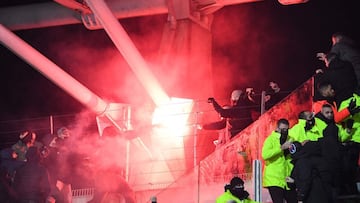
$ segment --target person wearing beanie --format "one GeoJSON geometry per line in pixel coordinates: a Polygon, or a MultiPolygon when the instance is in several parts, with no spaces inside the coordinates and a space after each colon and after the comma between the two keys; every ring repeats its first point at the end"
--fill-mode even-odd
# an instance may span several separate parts
{"type": "Polygon", "coordinates": [[[226,203],[230,202],[241,203],[257,203],[257,202],[250,199],[249,197],[249,193],[245,190],[244,186],[244,182],[240,177],[236,177],[236,176],[231,179],[230,184],[226,184],[225,188],[225,192],[216,199],[216,203],[226,203]]]}

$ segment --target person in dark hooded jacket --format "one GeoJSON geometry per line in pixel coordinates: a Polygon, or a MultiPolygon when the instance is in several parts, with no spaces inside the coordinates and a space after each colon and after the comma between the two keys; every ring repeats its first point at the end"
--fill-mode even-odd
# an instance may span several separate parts
{"type": "Polygon", "coordinates": [[[249,194],[245,189],[244,186],[244,181],[239,177],[233,177],[230,182],[230,184],[227,184],[224,188],[225,190],[223,194],[218,197],[217,196],[216,203],[226,203],[230,202],[239,203],[257,203],[257,202],[250,199],[249,194]]]}
{"type": "MultiPolygon", "coordinates": [[[[353,94],[356,90],[358,83],[352,64],[349,62],[341,60],[337,54],[333,53],[326,54],[325,62],[326,68],[320,73],[315,76],[315,83],[317,84],[326,83],[330,83],[336,94],[334,98],[337,106],[340,106],[341,102],[353,96],[353,94]]],[[[323,98],[317,98],[313,99],[316,101],[323,98]]]]}
{"type": "Polygon", "coordinates": [[[218,102],[213,98],[208,98],[208,102],[213,105],[215,111],[219,113],[222,118],[226,118],[227,122],[229,126],[230,139],[231,138],[232,138],[252,123],[251,113],[249,107],[253,104],[246,97],[242,90],[234,90],[231,95],[231,106],[224,107],[220,106],[218,102]]]}
{"type": "Polygon", "coordinates": [[[291,176],[295,182],[297,194],[297,199],[306,203],[310,203],[327,202],[326,192],[323,190],[321,178],[321,174],[327,174],[328,170],[327,165],[324,160],[321,156],[321,151],[320,147],[316,141],[309,141],[302,143],[298,142],[294,142],[290,148],[290,152],[292,155],[292,162],[294,165],[291,176]]]}
{"type": "Polygon", "coordinates": [[[341,166],[340,148],[341,144],[338,140],[338,127],[333,123],[329,123],[323,132],[323,137],[318,139],[318,141],[309,141],[301,143],[295,141],[290,148],[290,152],[292,155],[292,162],[294,166],[291,177],[294,178],[297,190],[298,200],[307,203],[316,203],[320,202],[325,203],[335,203],[336,195],[336,187],[339,183],[339,177],[341,166]]]}
{"type": "Polygon", "coordinates": [[[14,183],[13,187],[17,194],[18,199],[17,203],[44,203],[49,195],[50,189],[50,185],[49,180],[48,173],[45,167],[40,164],[40,153],[38,147],[30,147],[27,152],[26,155],[27,162],[20,168],[16,172],[14,179],[14,183]]]}
{"type": "MultiPolygon", "coordinates": [[[[348,62],[352,64],[354,70],[354,74],[360,86],[360,53],[358,45],[355,41],[345,34],[340,32],[336,32],[338,33],[335,33],[331,36],[332,44],[331,50],[328,52],[330,53],[338,55],[341,60],[348,62]]],[[[317,53],[317,57],[318,56],[320,60],[325,61],[325,57],[329,54],[321,53],[317,53]]]]}

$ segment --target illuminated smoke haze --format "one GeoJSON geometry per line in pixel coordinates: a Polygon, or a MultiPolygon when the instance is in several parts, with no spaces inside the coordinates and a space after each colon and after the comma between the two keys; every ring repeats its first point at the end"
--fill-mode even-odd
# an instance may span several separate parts
{"type": "MultiPolygon", "coordinates": [[[[144,18],[127,20],[125,27],[139,50],[148,61],[149,66],[169,95],[176,96],[191,88],[185,86],[190,82],[186,79],[189,74],[194,74],[199,71],[198,75],[204,74],[195,80],[190,85],[204,84],[203,91],[210,90],[218,98],[228,98],[232,88],[244,88],[262,83],[262,63],[264,59],[263,48],[269,45],[260,20],[259,24],[244,24],[251,15],[251,11],[244,11],[241,15],[227,14],[215,17],[213,32],[213,42],[216,46],[213,50],[213,69],[215,77],[211,79],[207,73],[201,73],[201,67],[194,67],[189,71],[183,71],[179,68],[168,66],[162,67],[158,60],[158,52],[160,40],[164,27],[164,16],[151,18],[151,20],[144,18]]],[[[77,26],[66,26],[61,28],[53,28],[47,31],[50,43],[45,47],[40,47],[45,54],[57,64],[99,96],[109,102],[128,103],[147,111],[138,111],[137,119],[145,122],[150,118],[147,107],[151,101],[141,84],[103,30],[95,31],[89,31],[77,26]]],[[[145,124],[139,124],[144,126],[138,132],[144,143],[151,150],[152,158],[137,141],[132,146],[132,163],[138,163],[138,168],[134,168],[134,172],[144,171],[143,179],[132,180],[131,184],[140,184],[149,185],[148,179],[160,182],[169,181],[177,175],[169,173],[170,168],[176,171],[192,166],[191,159],[185,163],[179,158],[184,158],[184,152],[177,153],[183,146],[175,145],[174,138],[158,134],[152,136],[150,127],[145,124]],[[164,174],[154,174],[155,178],[150,178],[147,170],[152,167],[157,168],[164,174]],[[167,157],[170,160],[164,161],[167,157]]],[[[74,133],[72,140],[72,147],[76,152],[90,157],[90,164],[95,171],[108,167],[112,165],[122,166],[125,154],[123,150],[124,139],[120,137],[99,140],[96,130],[89,134],[83,128],[87,129],[88,124],[87,113],[82,113],[76,120],[76,125],[81,127],[72,129],[74,133]],[[101,151],[106,155],[102,157],[97,156],[101,151]],[[120,152],[112,153],[116,147],[120,152]]],[[[96,175],[85,166],[75,168],[77,174],[85,174],[89,177],[96,175]]],[[[119,180],[104,177],[102,184],[112,188],[119,180]]],[[[223,189],[222,185],[212,191],[201,195],[211,197],[215,194],[220,194],[223,189]]],[[[181,55],[174,66],[182,67],[181,55]]],[[[207,96],[214,96],[209,94],[194,98],[205,100],[207,96]]],[[[68,101],[60,102],[56,105],[68,106],[68,101]]],[[[273,43],[282,41],[272,35],[273,43]]],[[[39,45],[41,38],[37,36],[38,41],[34,43],[39,45]]],[[[208,140],[208,144],[212,145],[212,140],[208,140]]],[[[170,60],[176,56],[169,56],[170,60]]],[[[71,165],[67,169],[72,170],[71,165]]],[[[187,154],[191,153],[191,149],[187,154]]]]}
{"type": "MultiPolygon", "coordinates": [[[[112,45],[110,42],[99,37],[106,37],[102,30],[95,33],[82,32],[75,30],[71,33],[67,30],[62,31],[57,30],[57,35],[62,36],[61,40],[55,41],[49,49],[55,56],[54,62],[64,69],[75,78],[85,85],[96,94],[110,102],[123,102],[133,104],[143,104],[150,101],[147,94],[124,60],[119,52],[112,45]],[[64,37],[69,35],[73,37],[64,37]]],[[[122,137],[117,137],[110,140],[106,138],[101,140],[96,135],[96,131],[89,135],[85,130],[75,128],[72,148],[76,149],[76,153],[83,154],[90,156],[91,164],[95,171],[105,167],[109,167],[113,164],[117,166],[123,166],[125,153],[121,150],[123,152],[111,153],[116,149],[123,149],[125,141],[122,137]],[[96,157],[100,150],[108,156],[96,157]],[[86,136],[78,136],[86,134],[86,136]]],[[[145,22],[143,27],[135,29],[137,34],[131,36],[139,49],[149,62],[149,66],[166,89],[170,95],[175,95],[180,92],[182,87],[174,81],[178,81],[177,77],[186,79],[187,72],[177,72],[175,68],[157,66],[157,44],[163,29],[163,24],[159,22],[158,29],[154,29],[154,22],[149,24],[145,22]],[[157,42],[152,44],[147,42],[157,42]]],[[[175,160],[183,157],[176,153],[184,146],[174,146],[172,150],[168,149],[174,138],[157,135],[150,140],[145,136],[151,136],[151,129],[146,126],[141,129],[142,135],[141,137],[148,148],[149,146],[153,157],[150,157],[138,143],[133,146],[132,157],[136,159],[131,162],[139,163],[144,162],[141,167],[160,167],[163,173],[171,169],[175,170],[185,167],[181,160],[175,160]],[[159,163],[166,159],[161,151],[162,147],[167,147],[167,158],[170,158],[169,163],[159,163]],[[156,164],[145,164],[155,158],[156,164]],[[170,156],[173,152],[175,159],[170,156]]],[[[87,126],[88,119],[85,119],[80,116],[76,121],[76,126],[87,126]]],[[[86,167],[76,167],[76,173],[92,175],[86,167]]],[[[171,180],[171,175],[161,174],[163,180],[159,179],[156,181],[165,182],[171,180]]],[[[222,64],[221,69],[229,68],[233,70],[237,70],[229,60],[229,64],[222,64]]],[[[105,178],[108,186],[114,185],[119,180],[113,179],[105,178]]],[[[198,83],[204,83],[204,81],[211,79],[205,73],[203,78],[198,78],[198,83]]],[[[223,79],[217,79],[222,82],[221,85],[227,85],[229,81],[225,74],[223,79]]],[[[147,115],[149,111],[141,112],[139,116],[147,115]]],[[[248,81],[245,79],[236,84],[243,84],[248,81]]],[[[212,89],[212,86],[206,86],[203,88],[212,89]]],[[[139,120],[149,119],[149,115],[144,118],[139,120]]],[[[139,180],[135,180],[135,183],[139,184],[139,180]]],[[[227,46],[227,42],[224,42],[224,46],[227,46]]],[[[209,197],[213,193],[209,191],[209,197]]],[[[175,64],[180,66],[183,64],[175,64]]],[[[231,71],[227,74],[231,75],[231,71]]],[[[150,184],[146,182],[142,184],[150,184]]]]}
{"type": "MultiPolygon", "coordinates": [[[[329,48],[329,33],[344,28],[338,24],[332,24],[331,19],[314,18],[324,11],[317,8],[310,9],[307,5],[300,5],[305,9],[298,11],[295,6],[288,9],[273,9],[275,3],[254,3],[228,7],[220,10],[215,14],[212,28],[213,64],[211,85],[204,85],[203,90],[210,90],[208,95],[204,95],[199,99],[204,99],[208,96],[214,96],[222,101],[227,102],[231,91],[236,88],[244,88],[251,86],[258,90],[264,89],[269,81],[274,80],[289,90],[296,87],[311,76],[316,68],[314,54],[318,51],[324,51],[329,48]],[[312,22],[302,20],[307,15],[312,15],[312,22]],[[307,14],[310,10],[315,10],[314,14],[307,14]],[[299,16],[296,20],[291,16],[299,16]],[[312,38],[319,39],[316,43],[312,38]]],[[[86,30],[82,25],[71,25],[56,28],[29,30],[17,32],[22,37],[96,94],[105,100],[111,102],[129,103],[137,107],[134,119],[141,120],[139,133],[145,144],[149,147],[156,159],[164,159],[156,139],[151,139],[149,135],[151,130],[148,125],[154,105],[145,90],[121,55],[103,30],[92,31],[86,30]]],[[[84,107],[31,68],[20,62],[3,68],[16,70],[15,73],[5,75],[16,83],[7,83],[4,87],[20,89],[15,99],[7,102],[8,105],[17,102],[23,118],[29,115],[47,115],[51,113],[63,113],[76,112],[84,107]]],[[[186,82],[186,76],[192,72],[181,72],[174,68],[159,65],[158,52],[166,16],[152,16],[148,17],[120,20],[137,47],[144,56],[153,72],[169,95],[173,96],[182,95],[190,87],[184,87],[186,82]],[[183,82],[179,86],[179,77],[183,82]]],[[[94,119],[94,115],[85,111],[76,118],[75,127],[70,129],[74,132],[73,140],[75,152],[93,155],[99,148],[98,136],[96,127],[90,126],[88,118],[94,119]],[[93,129],[88,134],[88,128],[93,129]]],[[[138,143],[133,145],[132,157],[137,157],[131,161],[144,162],[143,167],[149,167],[144,163],[150,160],[148,155],[138,143]]],[[[109,164],[113,160],[123,159],[123,154],[116,154],[92,163],[100,166],[109,164]]],[[[223,185],[219,185],[216,189],[202,195],[210,197],[219,194],[223,191],[223,185]]],[[[196,86],[209,80],[209,75],[197,78],[192,85],[196,86]]],[[[9,108],[5,106],[3,111],[9,114],[16,111],[14,105],[9,108]]],[[[106,142],[103,149],[112,149],[115,142],[106,142]]],[[[79,173],[86,174],[90,171],[77,169],[79,173]]],[[[211,146],[213,141],[209,138],[205,143],[211,146]]],[[[173,167],[169,162],[166,167],[173,167]]],[[[152,184],[147,182],[143,184],[152,184]]]]}

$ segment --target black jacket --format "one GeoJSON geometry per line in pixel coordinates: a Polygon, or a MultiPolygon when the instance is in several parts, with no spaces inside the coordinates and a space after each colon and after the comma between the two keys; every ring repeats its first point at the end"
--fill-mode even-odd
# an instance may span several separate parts
{"type": "Polygon", "coordinates": [[[14,190],[16,191],[19,201],[28,200],[32,200],[36,202],[44,202],[50,192],[50,185],[49,180],[48,173],[45,167],[40,164],[40,154],[36,147],[30,147],[27,153],[27,163],[17,170],[14,180],[14,190]]]}
{"type": "Polygon", "coordinates": [[[330,83],[335,91],[335,100],[338,106],[339,106],[341,102],[351,97],[355,91],[355,89],[358,85],[355,73],[352,64],[349,62],[343,61],[338,58],[334,58],[329,65],[329,67],[325,69],[323,73],[317,74],[315,78],[317,84],[324,82],[326,82],[330,83]]]}

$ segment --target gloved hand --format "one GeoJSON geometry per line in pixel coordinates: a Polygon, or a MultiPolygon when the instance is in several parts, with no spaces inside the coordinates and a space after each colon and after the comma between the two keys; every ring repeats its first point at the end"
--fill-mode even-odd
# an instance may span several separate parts
{"type": "Polygon", "coordinates": [[[348,109],[351,115],[355,115],[355,114],[360,112],[360,106],[356,106],[356,100],[354,99],[352,99],[349,104],[348,107],[348,109]]]}
{"type": "Polygon", "coordinates": [[[323,73],[323,69],[316,69],[315,73],[318,74],[323,73]]]}
{"type": "Polygon", "coordinates": [[[207,101],[209,102],[207,103],[212,103],[216,100],[215,99],[211,97],[210,98],[209,97],[207,101]]]}

